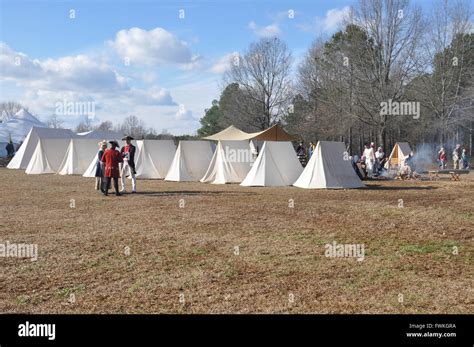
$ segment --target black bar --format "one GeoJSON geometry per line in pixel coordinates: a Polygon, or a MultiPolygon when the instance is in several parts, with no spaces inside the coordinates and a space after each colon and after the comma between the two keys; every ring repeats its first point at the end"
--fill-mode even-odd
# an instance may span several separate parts
{"type": "Polygon", "coordinates": [[[335,346],[349,345],[406,346],[473,346],[473,333],[474,321],[472,315],[44,315],[6,314],[0,316],[0,346],[70,346],[79,344],[85,346],[103,343],[105,347],[114,344],[123,345],[129,343],[133,346],[173,345],[185,342],[194,344],[210,342],[219,342],[223,345],[241,343],[246,345],[258,341],[282,344],[327,346],[333,342],[335,346]],[[55,324],[55,339],[50,341],[47,337],[19,336],[19,326],[27,322],[36,324],[55,324]],[[433,335],[438,334],[455,334],[455,336],[445,336],[433,335]],[[407,336],[407,334],[421,334],[422,336],[407,336]]]}

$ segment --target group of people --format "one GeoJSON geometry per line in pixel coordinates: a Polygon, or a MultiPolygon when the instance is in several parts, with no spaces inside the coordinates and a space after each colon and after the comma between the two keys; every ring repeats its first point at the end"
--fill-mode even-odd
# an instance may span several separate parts
{"type": "Polygon", "coordinates": [[[379,176],[382,172],[384,166],[387,160],[385,153],[380,145],[376,150],[375,142],[371,142],[364,145],[364,149],[362,154],[361,161],[364,165],[363,166],[364,172],[366,173],[366,177],[370,178],[379,176]]]}
{"type": "Polygon", "coordinates": [[[116,195],[119,196],[126,191],[126,177],[130,175],[132,184],[132,193],[136,193],[136,176],[135,159],[136,147],[130,142],[134,139],[130,136],[126,136],[121,140],[124,141],[124,145],[119,151],[119,144],[114,140],[107,142],[106,140],[99,142],[99,150],[97,154],[97,160],[95,176],[96,178],[95,189],[100,191],[107,196],[113,180],[113,182],[116,195]],[[119,191],[118,183],[119,177],[121,180],[121,188],[119,191]]]}
{"type": "MultiPolygon", "coordinates": [[[[454,149],[452,153],[453,169],[469,169],[469,164],[468,157],[466,148],[462,149],[460,144],[457,144],[454,149]]],[[[448,160],[447,158],[447,154],[444,147],[440,147],[442,148],[438,152],[438,164],[441,169],[446,169],[448,160]]]]}

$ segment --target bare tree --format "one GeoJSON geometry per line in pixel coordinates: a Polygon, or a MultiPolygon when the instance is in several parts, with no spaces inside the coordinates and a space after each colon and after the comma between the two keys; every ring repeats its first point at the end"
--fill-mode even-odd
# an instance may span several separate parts
{"type": "Polygon", "coordinates": [[[136,139],[143,139],[147,133],[144,123],[137,116],[131,115],[124,120],[120,127],[120,131],[125,134],[133,137],[136,139]]]}
{"type": "Polygon", "coordinates": [[[48,127],[51,128],[58,129],[63,128],[63,122],[56,114],[52,114],[54,115],[50,116],[47,122],[48,127]]]}
{"type": "Polygon", "coordinates": [[[472,129],[473,107],[472,103],[474,92],[472,80],[474,76],[474,54],[472,49],[474,41],[474,35],[470,34],[473,28],[470,19],[472,12],[467,1],[456,1],[438,0],[429,16],[428,28],[424,42],[423,49],[425,60],[420,67],[418,84],[415,92],[434,119],[433,127],[438,129],[439,135],[438,141],[442,144],[447,144],[447,136],[449,132],[455,132],[459,126],[471,120],[469,125],[472,129]]]}
{"type": "Polygon", "coordinates": [[[236,94],[235,100],[232,104],[234,113],[230,115],[224,111],[224,116],[239,118],[256,129],[266,129],[284,115],[292,97],[290,76],[292,59],[291,54],[286,44],[278,38],[260,39],[262,40],[251,44],[248,50],[231,64],[231,68],[225,75],[224,80],[227,85],[236,83],[241,92],[236,94]]]}
{"type": "Polygon", "coordinates": [[[112,122],[108,121],[102,121],[97,128],[97,130],[104,131],[113,131],[113,126],[112,122]]]}
{"type": "Polygon", "coordinates": [[[381,102],[400,101],[404,99],[404,86],[417,74],[417,55],[422,32],[423,21],[419,8],[409,7],[409,0],[360,0],[352,18],[357,25],[362,28],[366,35],[369,43],[366,50],[362,56],[354,55],[357,64],[361,67],[361,76],[354,94],[355,102],[364,112],[356,114],[363,123],[377,127],[377,141],[386,147],[386,137],[387,123],[391,121],[390,116],[381,113],[381,102]]]}

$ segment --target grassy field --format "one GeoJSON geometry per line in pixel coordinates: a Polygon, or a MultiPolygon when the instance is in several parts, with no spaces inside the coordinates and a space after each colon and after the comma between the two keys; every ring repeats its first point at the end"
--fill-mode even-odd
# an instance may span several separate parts
{"type": "Polygon", "coordinates": [[[0,242],[38,244],[38,259],[0,257],[0,312],[59,313],[416,313],[474,313],[474,174],[464,175],[461,182],[442,181],[371,181],[367,189],[318,191],[293,188],[247,188],[236,185],[209,185],[198,183],[175,183],[151,180],[138,182],[139,194],[105,197],[93,190],[93,180],[80,177],[51,175],[28,176],[22,171],[0,168],[0,242]],[[325,245],[334,241],[341,244],[363,244],[366,253],[363,261],[345,257],[331,258],[325,256],[325,245]]]}

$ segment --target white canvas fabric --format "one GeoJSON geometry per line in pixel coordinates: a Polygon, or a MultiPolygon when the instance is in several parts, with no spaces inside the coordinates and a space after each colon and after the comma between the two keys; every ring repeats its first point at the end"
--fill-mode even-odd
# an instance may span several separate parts
{"type": "Polygon", "coordinates": [[[219,141],[216,150],[213,155],[212,159],[207,171],[201,181],[204,183],[220,184],[233,183],[238,183],[242,182],[250,170],[252,161],[252,155],[251,148],[248,141],[219,141]]]}
{"type": "Polygon", "coordinates": [[[211,144],[209,141],[180,141],[169,170],[165,178],[168,181],[199,181],[204,175],[211,161],[213,154],[211,144]]]}
{"type": "MultiPolygon", "coordinates": [[[[20,147],[13,158],[8,165],[7,168],[12,169],[26,169],[40,139],[52,139],[56,138],[63,139],[70,139],[78,136],[68,129],[57,129],[37,127],[32,127],[25,140],[20,147]]],[[[63,149],[65,152],[66,148],[63,149]]]]}
{"type": "Polygon", "coordinates": [[[327,188],[336,189],[357,188],[364,187],[364,185],[355,172],[349,159],[347,153],[344,143],[340,142],[324,141],[319,141],[311,158],[301,175],[293,185],[297,187],[311,189],[325,189],[327,188]]]}
{"type": "Polygon", "coordinates": [[[163,179],[166,175],[171,165],[176,151],[176,147],[173,140],[137,140],[137,155],[135,160],[135,164],[137,173],[136,175],[137,179],[163,179]]]}
{"type": "Polygon", "coordinates": [[[393,149],[385,166],[387,169],[389,166],[396,166],[400,167],[404,162],[406,156],[410,154],[412,150],[407,142],[399,142],[397,143],[396,143],[393,149]]]}
{"type": "Polygon", "coordinates": [[[37,144],[33,154],[25,171],[26,174],[39,174],[56,173],[58,170],[64,158],[70,139],[40,139],[37,144]]]}
{"type": "Polygon", "coordinates": [[[87,169],[92,159],[96,157],[98,146],[97,139],[79,138],[74,138],[69,140],[70,142],[65,155],[58,171],[59,174],[64,175],[82,175],[87,169]]]}
{"type": "Polygon", "coordinates": [[[297,158],[295,150],[290,142],[265,141],[256,160],[253,164],[251,169],[241,184],[243,186],[287,186],[292,185],[299,176],[303,170],[302,166],[297,158]]]}
{"type": "Polygon", "coordinates": [[[94,156],[91,160],[90,163],[85,171],[82,176],[85,177],[95,177],[96,169],[98,158],[98,153],[99,149],[97,145],[96,148],[94,156]]]}

